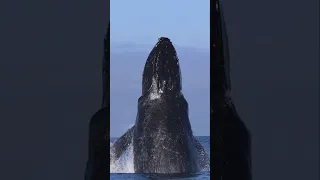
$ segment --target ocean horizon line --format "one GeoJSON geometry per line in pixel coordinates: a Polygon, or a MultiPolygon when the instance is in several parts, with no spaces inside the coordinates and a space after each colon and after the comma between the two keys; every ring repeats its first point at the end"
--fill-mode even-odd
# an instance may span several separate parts
{"type": "MultiPolygon", "coordinates": [[[[210,135],[201,135],[199,136],[195,135],[195,137],[210,137],[210,135]]],[[[113,138],[120,138],[122,136],[118,137],[110,137],[110,139],[113,138]]]]}

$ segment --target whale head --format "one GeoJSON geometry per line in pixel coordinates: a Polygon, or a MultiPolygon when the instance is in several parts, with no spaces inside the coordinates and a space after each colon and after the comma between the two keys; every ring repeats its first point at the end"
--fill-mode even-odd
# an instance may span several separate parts
{"type": "Polygon", "coordinates": [[[159,94],[166,94],[166,95],[179,93],[182,89],[181,80],[181,74],[180,70],[179,61],[176,51],[170,39],[165,37],[161,37],[150,53],[146,62],[143,73],[142,88],[142,94],[146,94],[152,92],[159,94]]]}

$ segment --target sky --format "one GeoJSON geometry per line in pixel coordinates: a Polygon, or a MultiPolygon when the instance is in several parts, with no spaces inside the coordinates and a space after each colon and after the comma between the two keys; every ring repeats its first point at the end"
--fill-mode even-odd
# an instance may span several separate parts
{"type": "Polygon", "coordinates": [[[209,84],[209,44],[210,38],[209,9],[209,1],[178,0],[172,1],[167,0],[163,1],[153,1],[141,0],[137,1],[123,0],[111,0],[110,5],[110,22],[111,60],[110,67],[111,123],[111,137],[120,137],[135,121],[137,110],[137,101],[141,94],[141,79],[143,67],[149,53],[157,41],[160,36],[168,37],[173,43],[177,51],[181,66],[182,76],[183,92],[189,104],[189,116],[194,135],[199,136],[210,135],[210,130],[209,99],[210,95],[209,84]]]}
{"type": "Polygon", "coordinates": [[[117,41],[116,42],[148,44],[154,44],[154,42],[159,36],[167,36],[174,42],[181,45],[189,46],[193,46],[205,48],[209,48],[209,38],[210,30],[209,32],[210,9],[209,0],[193,1],[195,0],[164,0],[160,1],[140,0],[136,1],[126,0],[110,0],[111,35],[111,42],[117,41]]]}

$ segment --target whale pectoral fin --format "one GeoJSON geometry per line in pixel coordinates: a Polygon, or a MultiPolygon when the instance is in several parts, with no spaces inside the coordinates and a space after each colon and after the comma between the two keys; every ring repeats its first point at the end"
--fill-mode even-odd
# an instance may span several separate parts
{"type": "Polygon", "coordinates": [[[201,168],[202,169],[209,168],[210,166],[210,162],[209,157],[205,150],[199,141],[195,138],[194,137],[194,141],[196,149],[198,153],[199,165],[201,168]]]}
{"type": "Polygon", "coordinates": [[[113,143],[110,150],[111,152],[112,159],[118,159],[127,149],[131,143],[132,141],[134,126],[133,126],[123,135],[113,143]]]}

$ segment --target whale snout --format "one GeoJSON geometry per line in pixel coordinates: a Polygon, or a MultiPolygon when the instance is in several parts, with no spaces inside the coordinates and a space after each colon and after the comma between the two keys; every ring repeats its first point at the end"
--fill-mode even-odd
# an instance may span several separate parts
{"type": "Polygon", "coordinates": [[[172,43],[169,38],[165,37],[159,37],[158,41],[150,53],[146,62],[144,69],[143,75],[142,90],[142,94],[145,94],[151,91],[161,93],[173,93],[181,91],[181,75],[180,71],[179,60],[175,49],[172,43]]]}
{"type": "Polygon", "coordinates": [[[172,44],[169,38],[165,37],[161,37],[158,39],[158,43],[168,43],[172,44]]]}

